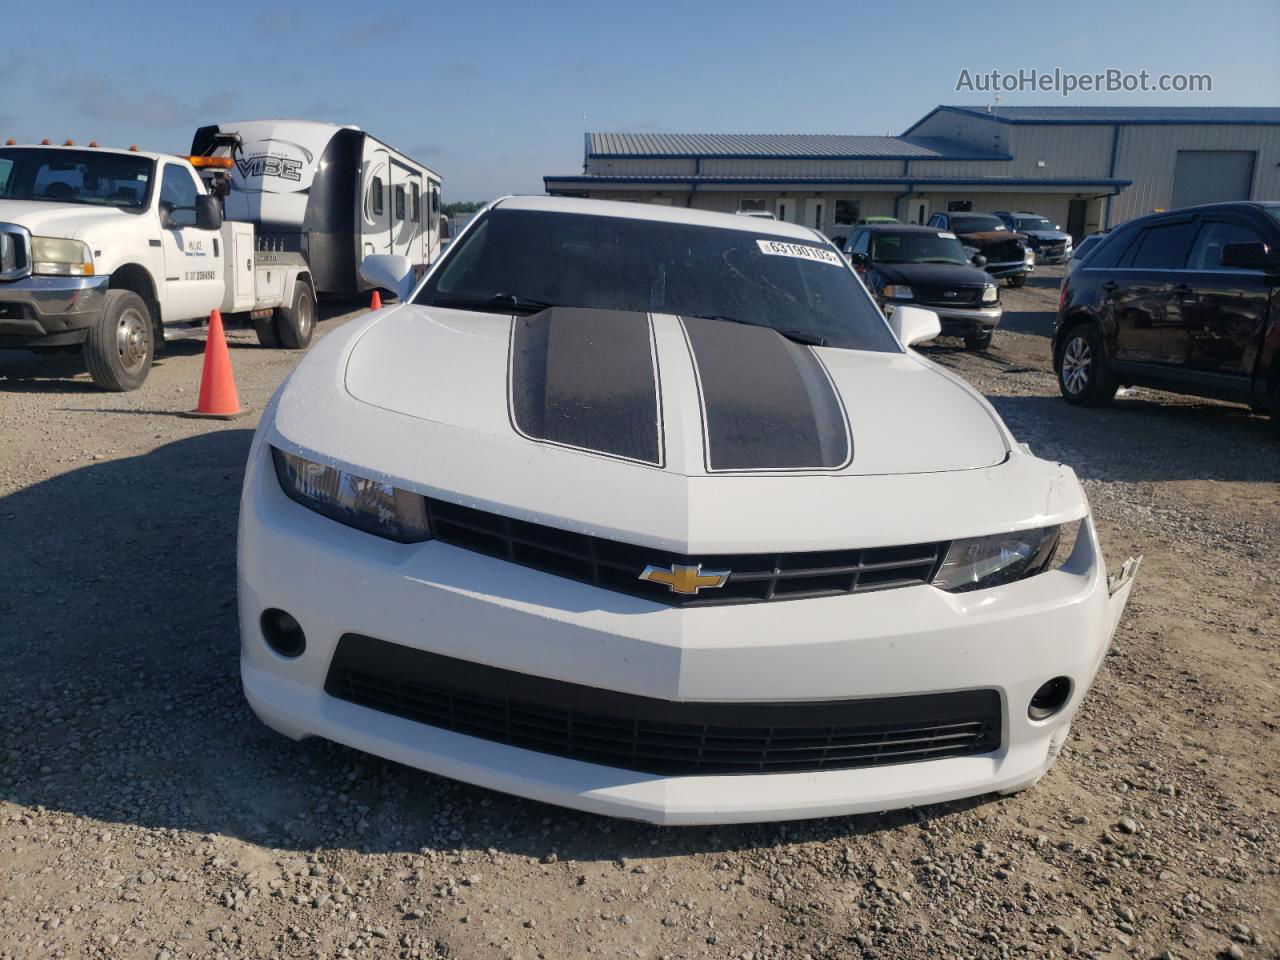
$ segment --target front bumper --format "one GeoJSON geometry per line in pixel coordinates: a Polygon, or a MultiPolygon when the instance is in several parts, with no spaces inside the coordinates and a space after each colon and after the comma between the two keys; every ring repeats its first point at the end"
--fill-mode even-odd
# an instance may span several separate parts
{"type": "Polygon", "coordinates": [[[988,263],[982,268],[992,276],[998,278],[1004,278],[1033,273],[1036,265],[1028,263],[1024,260],[996,263],[988,263]]]}
{"type": "MultiPolygon", "coordinates": [[[[992,307],[977,309],[969,309],[903,302],[901,305],[919,306],[935,313],[939,318],[943,336],[959,336],[985,333],[994,329],[1002,321],[1003,307],[998,303],[992,307]]],[[[883,306],[887,314],[897,303],[893,301],[889,301],[883,306]]]]}
{"type": "Polygon", "coordinates": [[[293,738],[319,736],[405,764],[501,791],[592,812],[665,824],[752,822],[871,812],[1025,788],[1039,779],[1059,753],[1073,715],[1101,662],[1130,590],[1128,581],[1110,593],[1092,524],[1085,522],[1073,555],[1062,569],[1007,587],[954,596],[926,586],[823,599],[724,607],[671,608],[589,586],[439,543],[400,545],[344,527],[299,506],[282,494],[260,438],[251,454],[241,510],[238,571],[242,681],[251,708],[267,725],[293,738]],[[1002,699],[1001,747],[994,753],[904,764],[811,773],[659,776],[563,758],[428,726],[329,696],[323,689],[338,639],[349,632],[521,673],[669,701],[786,702],[894,696],[993,688],[1002,699]],[[296,616],[307,636],[306,652],[290,660],[273,653],[261,636],[260,616],[270,606],[296,616]],[[1071,678],[1074,692],[1062,710],[1046,721],[1030,721],[1026,707],[1038,686],[1060,674],[1071,678]]]}
{"type": "Polygon", "coordinates": [[[0,346],[20,347],[71,344],[83,341],[103,310],[110,278],[106,275],[90,277],[30,276],[17,280],[0,282],[0,346]]]}
{"type": "Polygon", "coordinates": [[[1072,251],[1072,247],[1067,247],[1065,250],[1056,254],[1043,254],[1037,250],[1036,255],[1036,265],[1056,265],[1066,263],[1071,257],[1072,251]]]}

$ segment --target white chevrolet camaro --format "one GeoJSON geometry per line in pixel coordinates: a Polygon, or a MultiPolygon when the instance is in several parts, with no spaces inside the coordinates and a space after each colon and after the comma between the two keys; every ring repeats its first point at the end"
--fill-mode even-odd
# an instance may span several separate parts
{"type": "Polygon", "coordinates": [[[246,471],[238,545],[243,687],[264,723],[294,738],[318,736],[459,780],[583,810],[669,824],[744,822],[876,811],[1030,787],[1055,760],[1126,604],[1136,561],[1108,580],[1084,493],[1071,468],[1031,456],[975,390],[909,348],[939,331],[934,314],[900,307],[887,322],[846,262],[824,237],[796,224],[648,205],[544,197],[502,199],[479,215],[419,284],[401,258],[370,257],[362,272],[403,299],[325,336],[280,388],[260,422],[246,471]]]}

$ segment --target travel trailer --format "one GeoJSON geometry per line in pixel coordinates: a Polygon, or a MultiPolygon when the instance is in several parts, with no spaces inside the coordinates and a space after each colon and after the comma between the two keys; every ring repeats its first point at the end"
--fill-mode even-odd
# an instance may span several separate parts
{"type": "Polygon", "coordinates": [[[192,156],[231,157],[235,163],[228,171],[218,167],[200,168],[213,193],[222,197],[226,218],[253,223],[259,251],[300,253],[309,266],[319,295],[351,296],[369,288],[359,277],[359,263],[370,254],[406,255],[420,272],[439,255],[441,177],[429,169],[357,127],[293,120],[260,120],[216,124],[198,128],[192,143],[192,156]]]}

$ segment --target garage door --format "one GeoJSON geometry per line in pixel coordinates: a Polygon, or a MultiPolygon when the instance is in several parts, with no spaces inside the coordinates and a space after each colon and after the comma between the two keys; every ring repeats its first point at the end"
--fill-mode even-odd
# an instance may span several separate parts
{"type": "Polygon", "coordinates": [[[1255,153],[1251,151],[1177,151],[1172,206],[1176,208],[1206,203],[1250,199],[1255,153]]]}

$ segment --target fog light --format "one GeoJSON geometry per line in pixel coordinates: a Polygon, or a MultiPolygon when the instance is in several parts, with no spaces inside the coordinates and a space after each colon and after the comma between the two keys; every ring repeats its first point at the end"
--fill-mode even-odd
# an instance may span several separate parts
{"type": "Polygon", "coordinates": [[[1070,697],[1072,689],[1072,682],[1068,677],[1060,676],[1045,683],[1035,692],[1029,704],[1028,713],[1029,718],[1033,720],[1044,720],[1055,714],[1066,704],[1070,697]]]}
{"type": "Polygon", "coordinates": [[[305,649],[305,634],[297,620],[291,615],[281,609],[271,608],[263,612],[260,621],[262,631],[268,645],[276,652],[282,656],[293,658],[299,656],[305,649]]]}

